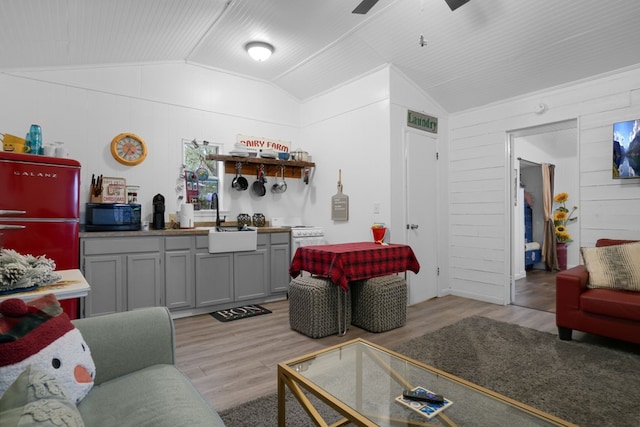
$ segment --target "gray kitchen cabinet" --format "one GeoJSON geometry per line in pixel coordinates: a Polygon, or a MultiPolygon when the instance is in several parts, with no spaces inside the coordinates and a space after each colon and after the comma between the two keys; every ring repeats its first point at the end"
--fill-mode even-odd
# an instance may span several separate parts
{"type": "Polygon", "coordinates": [[[161,261],[159,253],[147,253],[143,254],[134,254],[126,255],[127,265],[127,274],[126,278],[127,288],[127,310],[131,310],[144,307],[157,306],[161,306],[164,304],[161,268],[161,261]]]}
{"type": "Polygon", "coordinates": [[[176,314],[188,315],[206,312],[207,307],[232,307],[235,303],[245,301],[258,302],[271,296],[285,293],[289,285],[290,237],[288,232],[258,233],[257,249],[252,251],[209,254],[208,249],[208,236],[191,234],[164,236],[160,235],[150,236],[133,235],[129,237],[85,236],[81,237],[81,268],[91,288],[84,305],[84,316],[93,316],[149,306],[165,305],[176,314]]]}
{"type": "Polygon", "coordinates": [[[289,269],[291,259],[290,236],[290,232],[270,233],[270,291],[272,294],[281,293],[286,293],[290,282],[289,269]]]}
{"type": "Polygon", "coordinates": [[[233,253],[221,253],[217,254],[203,253],[197,253],[195,256],[195,271],[196,305],[198,308],[233,302],[234,298],[234,271],[233,266],[234,258],[233,253]]]}
{"type": "Polygon", "coordinates": [[[225,304],[230,304],[234,301],[233,264],[233,253],[222,253],[210,254],[208,251],[208,236],[196,236],[195,241],[196,252],[195,257],[195,290],[196,308],[200,308],[225,304]]]}
{"type": "Polygon", "coordinates": [[[170,309],[190,308],[194,306],[194,288],[192,278],[192,273],[193,255],[191,251],[171,251],[165,253],[165,288],[166,306],[170,309]]]}
{"type": "Polygon", "coordinates": [[[235,252],[233,257],[234,285],[234,297],[235,301],[242,301],[267,296],[269,293],[270,271],[269,264],[269,234],[265,233],[257,236],[257,248],[255,251],[239,252],[235,252]]]}
{"type": "Polygon", "coordinates": [[[193,278],[194,262],[194,246],[195,236],[173,236],[165,238],[165,286],[166,306],[171,310],[187,308],[191,308],[195,306],[195,286],[193,278]]]}
{"type": "Polygon", "coordinates": [[[85,257],[82,264],[84,276],[92,288],[85,300],[85,316],[87,317],[124,311],[124,282],[123,261],[122,256],[115,255],[92,256],[85,257]]]}
{"type": "Polygon", "coordinates": [[[91,288],[84,307],[84,316],[89,317],[147,306],[163,305],[163,275],[161,271],[161,261],[160,254],[162,247],[162,238],[158,237],[116,238],[97,238],[81,238],[81,266],[84,275],[91,288]]]}

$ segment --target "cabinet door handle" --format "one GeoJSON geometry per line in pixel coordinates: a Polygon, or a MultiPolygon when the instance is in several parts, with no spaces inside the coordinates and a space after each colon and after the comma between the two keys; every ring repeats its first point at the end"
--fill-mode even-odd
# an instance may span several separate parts
{"type": "Polygon", "coordinates": [[[25,229],[26,227],[27,226],[19,225],[8,225],[0,224],[0,230],[14,230],[25,229]]]}
{"type": "Polygon", "coordinates": [[[22,215],[26,214],[26,211],[22,210],[0,210],[0,214],[1,216],[18,215],[22,215]]]}

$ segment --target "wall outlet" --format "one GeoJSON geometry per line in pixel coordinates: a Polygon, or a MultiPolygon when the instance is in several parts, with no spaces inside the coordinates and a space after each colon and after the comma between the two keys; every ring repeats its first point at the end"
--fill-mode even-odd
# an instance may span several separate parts
{"type": "Polygon", "coordinates": [[[373,213],[376,214],[380,214],[380,203],[379,201],[375,201],[373,204],[373,213]]]}

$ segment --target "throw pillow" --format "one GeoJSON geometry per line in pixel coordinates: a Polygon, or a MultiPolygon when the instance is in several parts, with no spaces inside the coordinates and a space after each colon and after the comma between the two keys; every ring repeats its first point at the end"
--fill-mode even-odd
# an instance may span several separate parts
{"type": "Polygon", "coordinates": [[[29,366],[33,366],[53,376],[57,381],[69,394],[75,403],[80,402],[93,386],[95,375],[95,366],[90,351],[79,330],[74,327],[69,318],[62,310],[54,294],[48,294],[27,303],[17,298],[8,299],[0,303],[0,397],[22,372],[29,366]]]}
{"type": "Polygon", "coordinates": [[[0,401],[0,425],[8,427],[36,426],[41,427],[83,427],[84,423],[75,405],[66,391],[57,384],[55,378],[32,367],[28,367],[6,391],[0,401]]]}
{"type": "Polygon", "coordinates": [[[589,248],[581,248],[581,252],[587,269],[589,273],[589,282],[587,286],[590,288],[605,288],[632,291],[640,291],[640,243],[628,243],[626,244],[589,248]]]}

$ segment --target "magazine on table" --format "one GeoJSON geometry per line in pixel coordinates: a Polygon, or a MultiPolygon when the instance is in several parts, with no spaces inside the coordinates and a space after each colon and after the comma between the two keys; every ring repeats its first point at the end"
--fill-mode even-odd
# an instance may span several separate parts
{"type": "MultiPolygon", "coordinates": [[[[402,394],[394,399],[400,404],[412,410],[429,419],[433,418],[435,416],[453,404],[453,402],[446,398],[443,398],[443,403],[437,403],[405,398],[402,394]]],[[[434,395],[435,393],[423,387],[415,387],[411,391],[426,394],[434,395]]]]}

